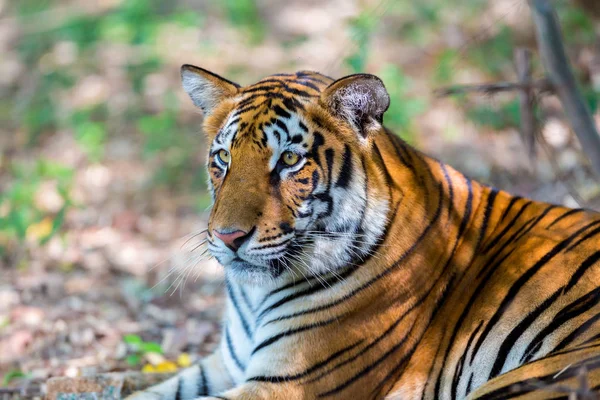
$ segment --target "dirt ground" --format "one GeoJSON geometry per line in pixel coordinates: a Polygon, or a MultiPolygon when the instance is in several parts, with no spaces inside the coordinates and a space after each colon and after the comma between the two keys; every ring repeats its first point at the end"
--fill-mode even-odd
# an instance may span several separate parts
{"type": "MultiPolygon", "coordinates": [[[[76,170],[72,191],[77,204],[67,213],[62,233],[41,246],[37,243],[35,228],[20,249],[22,257],[10,258],[13,262],[0,265],[0,376],[19,371],[26,376],[10,380],[13,387],[55,376],[74,376],[134,369],[189,354],[192,360],[210,352],[218,341],[220,320],[223,308],[223,271],[214,261],[198,260],[198,250],[208,214],[197,210],[197,195],[151,185],[151,171],[134,137],[115,135],[110,139],[102,162],[88,162],[70,133],[57,131],[36,149],[20,150],[15,157],[22,159],[47,157],[71,164],[76,170]],[[132,352],[123,339],[132,334],[161,345],[164,355],[158,360],[145,356],[134,365],[127,361],[132,352]]],[[[547,145],[539,147],[536,160],[530,158],[516,129],[493,130],[473,124],[454,100],[433,95],[436,85],[431,79],[435,55],[448,46],[461,49],[486,33],[484,21],[465,38],[457,33],[460,20],[448,24],[423,48],[383,32],[374,37],[368,67],[384,63],[399,64],[411,80],[410,97],[426,99],[427,108],[414,119],[412,142],[419,148],[479,180],[528,197],[575,206],[600,207],[600,187],[585,165],[585,158],[562,116],[556,98],[546,97],[547,122],[540,133],[547,145]]],[[[201,118],[180,89],[176,71],[183,60],[217,71],[225,71],[244,63],[248,73],[240,83],[250,83],[258,77],[285,70],[295,59],[294,69],[330,67],[327,73],[338,76],[345,72],[341,59],[349,47],[344,23],[359,11],[358,4],[348,8],[332,1],[321,7],[317,2],[296,2],[267,21],[270,31],[262,45],[247,49],[238,40],[240,35],[217,19],[208,18],[201,37],[210,38],[218,50],[205,57],[197,52],[191,55],[181,36],[190,32],[168,31],[163,42],[177,44],[163,48],[168,61],[156,80],[176,91],[182,102],[180,117],[186,124],[199,126],[201,118]],[[289,51],[278,45],[277,36],[299,32],[309,38],[299,47],[289,51]],[[320,29],[306,20],[319,21],[320,29]]],[[[57,189],[50,183],[42,187],[38,196],[41,206],[52,209],[57,189]]],[[[488,76],[467,68],[457,75],[457,83],[486,82],[488,76]]],[[[494,22],[500,17],[511,19],[496,8],[511,1],[499,1],[481,19],[494,22]]],[[[197,168],[202,168],[205,146],[199,134],[197,168]]],[[[497,97],[474,95],[473,102],[499,102],[497,97]]],[[[12,141],[3,131],[0,146],[12,141]]]]}

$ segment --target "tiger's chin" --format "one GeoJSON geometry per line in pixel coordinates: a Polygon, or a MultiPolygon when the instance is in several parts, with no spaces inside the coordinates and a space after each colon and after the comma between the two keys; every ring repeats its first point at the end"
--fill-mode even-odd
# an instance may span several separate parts
{"type": "Polygon", "coordinates": [[[241,284],[263,287],[268,287],[276,285],[282,280],[282,270],[278,263],[271,262],[267,265],[258,265],[242,259],[240,258],[236,258],[226,265],[224,265],[227,277],[241,284]]]}

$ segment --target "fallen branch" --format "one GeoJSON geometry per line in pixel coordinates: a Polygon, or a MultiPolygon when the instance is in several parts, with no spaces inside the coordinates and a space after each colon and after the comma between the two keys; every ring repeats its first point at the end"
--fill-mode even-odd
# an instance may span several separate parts
{"type": "Polygon", "coordinates": [[[481,93],[491,94],[510,91],[531,91],[536,90],[540,92],[540,93],[552,91],[552,86],[549,81],[545,79],[543,79],[530,82],[520,82],[516,83],[510,82],[505,82],[485,84],[465,85],[458,85],[434,90],[434,95],[441,97],[449,96],[466,93],[480,92],[481,93]]]}
{"type": "Polygon", "coordinates": [[[600,177],[600,138],[592,115],[577,85],[575,78],[565,51],[560,28],[555,12],[548,0],[529,0],[536,29],[538,45],[543,63],[553,87],[560,99],[572,127],[580,142],[585,153],[590,160],[593,169],[600,177]]]}
{"type": "MultiPolygon", "coordinates": [[[[521,127],[520,131],[522,139],[528,152],[529,156],[533,159],[535,158],[535,142],[537,130],[537,121],[535,115],[536,96],[533,89],[519,91],[519,100],[521,119],[521,127]]],[[[529,85],[532,81],[531,51],[523,48],[519,48],[515,50],[515,63],[519,82],[524,85],[529,85]]]]}

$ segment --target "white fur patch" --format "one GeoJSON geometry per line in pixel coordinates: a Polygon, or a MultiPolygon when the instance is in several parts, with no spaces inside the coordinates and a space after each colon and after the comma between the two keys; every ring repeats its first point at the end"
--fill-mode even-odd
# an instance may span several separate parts
{"type": "Polygon", "coordinates": [[[184,89],[188,94],[196,106],[202,109],[205,113],[209,113],[219,102],[223,96],[223,92],[211,82],[198,74],[188,70],[182,70],[182,85],[184,89]]]}

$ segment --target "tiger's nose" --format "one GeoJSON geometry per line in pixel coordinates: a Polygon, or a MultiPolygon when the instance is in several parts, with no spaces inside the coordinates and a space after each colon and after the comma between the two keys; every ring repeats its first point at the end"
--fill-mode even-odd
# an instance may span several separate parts
{"type": "Polygon", "coordinates": [[[212,232],[214,236],[221,240],[225,245],[235,252],[251,235],[252,231],[248,232],[241,230],[237,230],[229,232],[220,232],[215,229],[212,232]]]}

